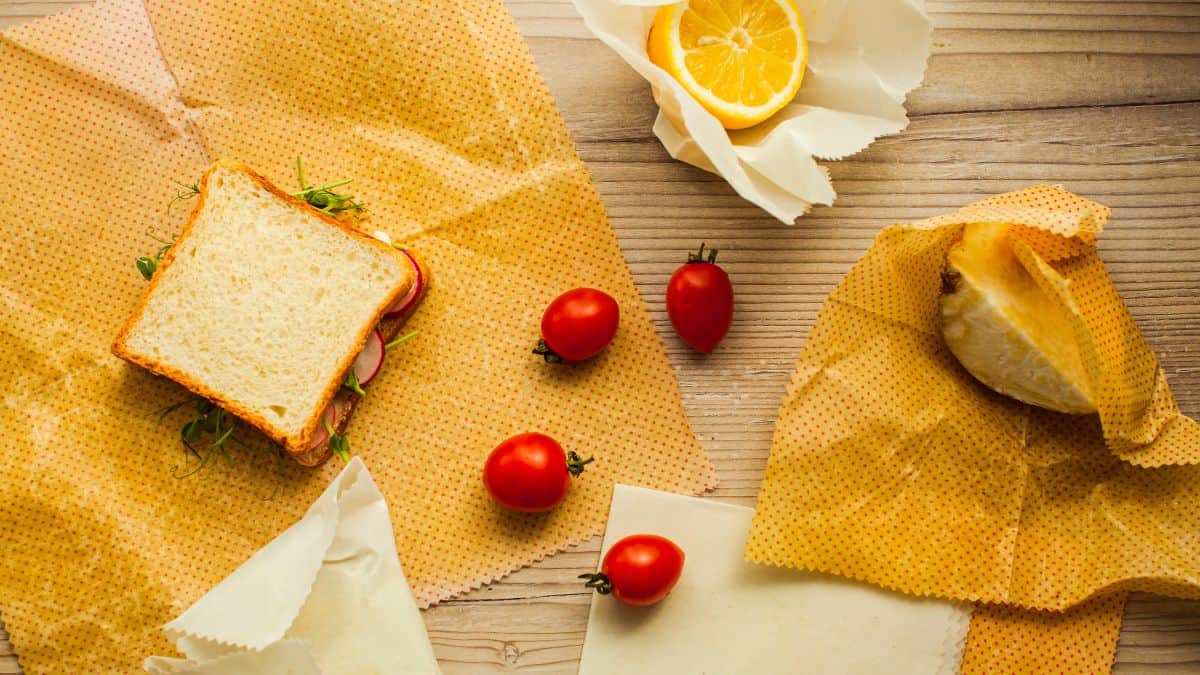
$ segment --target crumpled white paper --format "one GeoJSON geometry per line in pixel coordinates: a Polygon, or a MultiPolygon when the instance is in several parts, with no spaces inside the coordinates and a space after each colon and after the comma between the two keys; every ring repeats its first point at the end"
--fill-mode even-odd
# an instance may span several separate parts
{"type": "Polygon", "coordinates": [[[744,130],[727,131],[666,72],[650,62],[645,44],[656,8],[676,0],[572,0],[588,28],[650,83],[660,110],[653,130],[672,157],[722,176],[740,195],[789,225],[816,204],[832,204],[836,195],[827,171],[815,159],[837,160],[863,150],[876,138],[901,131],[909,124],[903,103],[907,94],[921,83],[932,44],[932,29],[921,0],[796,0],[805,25],[809,50],[807,70],[795,100],[764,123],[744,130]]]}
{"type": "Polygon", "coordinates": [[[744,550],[754,512],[751,508],[616,484],[601,554],[623,537],[637,533],[659,534],[672,540],[685,551],[684,573],[670,595],[651,608],[628,607],[608,596],[593,595],[579,675],[690,673],[753,675],[764,673],[913,673],[951,675],[959,671],[971,606],[933,598],[915,598],[842,578],[754,564],[744,561],[744,550]]]}
{"type": "Polygon", "coordinates": [[[360,458],[354,457],[299,522],[280,534],[164,629],[187,659],[152,657],[145,662],[147,672],[198,675],[233,673],[320,675],[360,673],[436,674],[440,672],[422,620],[400,565],[387,504],[360,458]]]}

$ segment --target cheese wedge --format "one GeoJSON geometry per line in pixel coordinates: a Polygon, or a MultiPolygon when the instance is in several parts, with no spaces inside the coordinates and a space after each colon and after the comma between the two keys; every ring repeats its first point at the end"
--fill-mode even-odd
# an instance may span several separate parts
{"type": "MultiPolygon", "coordinates": [[[[1071,314],[1076,309],[1064,306],[1040,287],[1012,250],[1009,225],[998,223],[978,223],[965,226],[961,241],[952,246],[948,257],[947,278],[950,290],[941,297],[942,332],[948,347],[968,372],[991,389],[1021,401],[1055,411],[1074,414],[1096,413],[1095,397],[1075,339],[1071,314]]],[[[1070,281],[1058,275],[1052,282],[1066,286],[1070,281]]]]}

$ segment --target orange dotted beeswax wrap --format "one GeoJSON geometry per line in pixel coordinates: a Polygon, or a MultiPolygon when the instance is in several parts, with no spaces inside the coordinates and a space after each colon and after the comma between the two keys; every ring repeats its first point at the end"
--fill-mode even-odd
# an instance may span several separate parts
{"type": "Polygon", "coordinates": [[[1103,593],[1121,589],[1200,598],[1200,480],[1200,437],[1195,422],[1179,414],[1158,365],[1119,299],[1095,251],[1094,238],[1109,215],[1108,209],[1053,187],[1038,187],[996,197],[949,215],[886,229],[826,302],[809,337],[781,411],[747,549],[751,561],[840,574],[912,594],[1061,610],[1103,593]],[[1029,270],[1051,266],[1069,279],[1070,292],[1083,317],[1069,338],[1079,340],[1100,400],[1100,415],[1068,416],[1028,406],[990,391],[964,371],[941,340],[938,299],[947,251],[966,222],[1015,222],[1016,250],[1029,270]]]}
{"type": "Polygon", "coordinates": [[[171,477],[184,458],[177,438],[183,412],[156,426],[155,411],[186,396],[182,388],[111,357],[107,346],[145,286],[132,261],[159,246],[146,231],[170,238],[188,214],[186,201],[166,209],[178,181],[191,182],[218,156],[242,159],[282,186],[293,185],[295,157],[303,156],[312,184],[353,177],[350,189],[369,209],[368,229],[382,229],[429,260],[433,278],[429,294],[409,325],[420,334],[392,352],[349,427],[348,436],[389,501],[404,569],[422,605],[451,597],[602,531],[613,481],[693,494],[715,485],[713,468],[689,429],[668,363],[587,173],[508,14],[499,2],[305,2],[298,0],[207,2],[104,0],[97,5],[11,31],[0,42],[0,294],[0,370],[5,396],[0,411],[0,609],[24,665],[32,672],[133,672],[147,654],[170,652],[158,629],[304,512],[341,466],[337,461],[312,471],[246,452],[189,479],[171,477]],[[517,515],[491,504],[481,482],[482,461],[499,440],[530,429],[550,433],[568,449],[596,458],[559,508],[545,515],[517,515]],[[607,352],[585,364],[553,368],[532,354],[543,307],[558,293],[581,284],[605,289],[621,303],[621,328],[607,352]]]}
{"type": "Polygon", "coordinates": [[[1127,593],[1117,593],[1094,598],[1063,612],[1027,610],[1005,605],[977,605],[973,611],[959,671],[960,675],[1098,674],[1112,671],[1127,593]]]}

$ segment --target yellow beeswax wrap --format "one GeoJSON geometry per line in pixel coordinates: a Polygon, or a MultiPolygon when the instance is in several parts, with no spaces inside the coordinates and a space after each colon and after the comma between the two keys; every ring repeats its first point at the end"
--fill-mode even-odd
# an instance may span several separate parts
{"type": "Polygon", "coordinates": [[[1097,258],[1093,242],[1109,210],[1057,188],[1042,186],[996,197],[943,217],[887,228],[827,300],[808,339],[782,407],[746,553],[750,561],[839,574],[914,594],[1060,610],[1102,593],[1122,589],[1200,598],[1200,465],[1174,464],[1150,468],[1133,463],[1192,462],[1197,451],[1195,422],[1178,414],[1162,375],[1097,258]],[[940,333],[939,297],[946,254],[965,222],[1017,222],[1017,245],[1027,265],[1050,265],[1064,275],[1087,325],[1076,326],[1101,399],[1101,415],[1068,416],[1029,406],[990,391],[965,372],[945,346],[940,333]],[[1141,436],[1150,428],[1160,431],[1155,439],[1141,436]]]}
{"type": "Polygon", "coordinates": [[[979,605],[973,611],[960,671],[960,675],[1028,675],[1036,673],[1093,674],[1110,672],[1115,658],[1123,611],[1127,597],[1125,592],[1094,598],[1064,612],[1025,610],[1003,605],[979,605]]]}
{"type": "Polygon", "coordinates": [[[145,286],[132,262],[160,245],[147,232],[170,238],[188,214],[187,201],[166,207],[179,182],[191,182],[217,156],[243,159],[282,186],[292,185],[295,157],[304,156],[312,184],[353,177],[352,191],[369,209],[368,229],[382,229],[429,260],[433,278],[429,294],[411,323],[420,335],[394,350],[348,428],[354,453],[363,457],[390,505],[403,567],[422,606],[460,593],[602,531],[614,481],[691,494],[715,485],[714,469],[689,429],[670,368],[590,180],[511,19],[499,2],[365,2],[102,0],[99,4],[8,32],[0,45],[0,372],[5,391],[0,413],[0,610],[24,666],[31,672],[132,672],[146,655],[172,653],[158,630],[300,515],[342,467],[337,460],[311,471],[265,454],[240,452],[187,479],[172,477],[185,458],[178,437],[183,410],[156,426],[156,410],[185,397],[184,389],[110,356],[108,345],[145,286]],[[516,515],[491,504],[481,482],[482,461],[499,440],[530,429],[550,433],[568,449],[596,458],[559,508],[545,515],[516,515]],[[558,293],[583,284],[607,290],[621,303],[621,328],[607,352],[588,363],[554,368],[530,353],[538,335],[541,311],[558,293]]]}

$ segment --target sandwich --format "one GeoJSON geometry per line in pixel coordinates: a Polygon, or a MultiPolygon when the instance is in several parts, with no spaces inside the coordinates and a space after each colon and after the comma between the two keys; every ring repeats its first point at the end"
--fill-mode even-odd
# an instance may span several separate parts
{"type": "Polygon", "coordinates": [[[310,202],[284,192],[243,164],[218,160],[196,185],[195,206],[180,234],[153,268],[148,287],[111,346],[114,355],[179,383],[205,401],[256,428],[302,465],[314,467],[345,447],[345,429],[366,385],[379,373],[388,347],[422,298],[428,282],[428,270],[413,255],[311,206],[310,202]]]}

